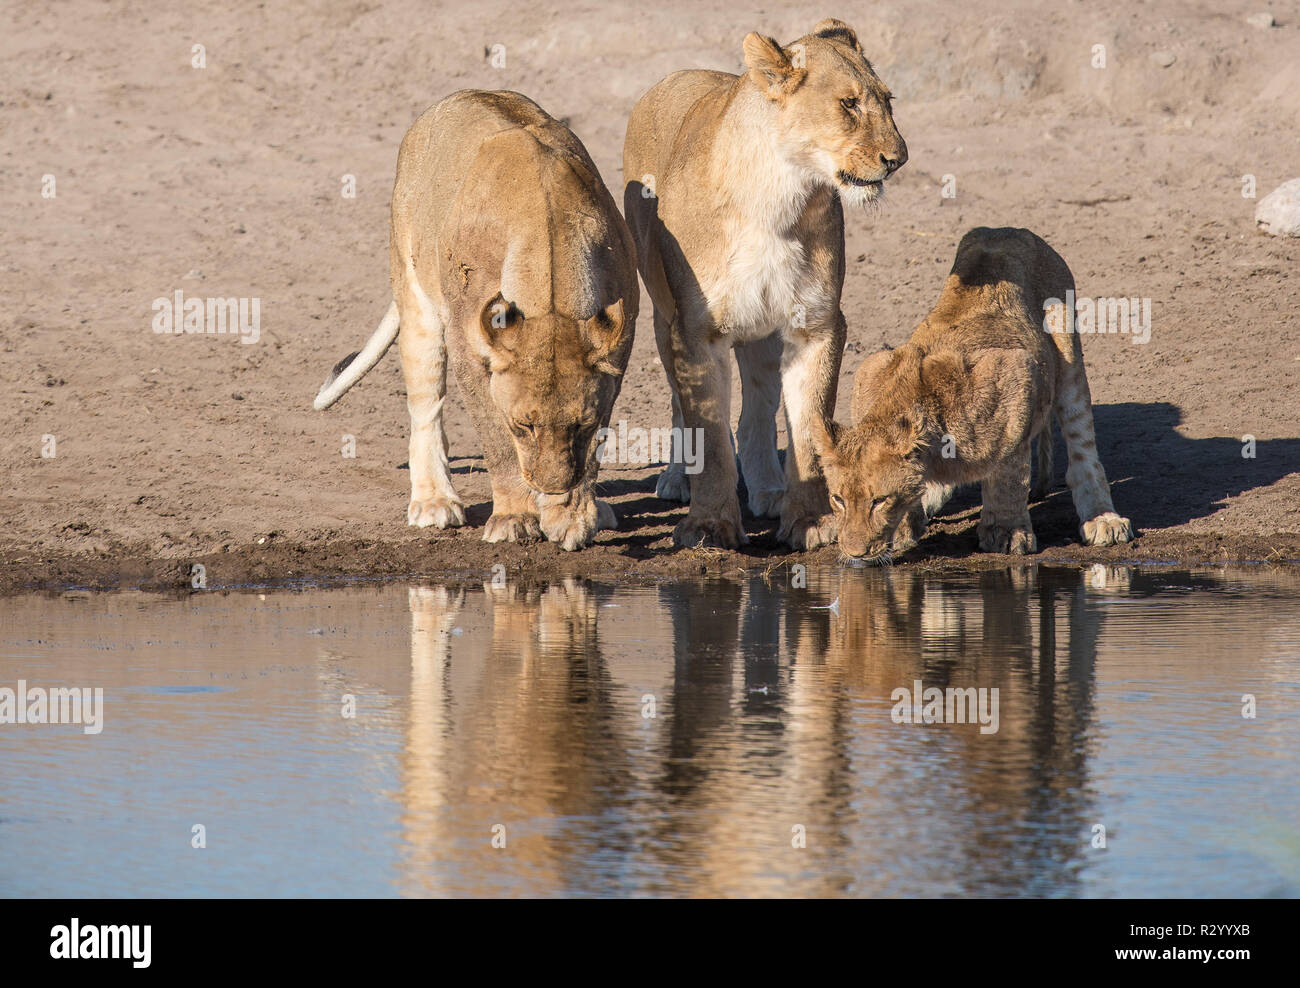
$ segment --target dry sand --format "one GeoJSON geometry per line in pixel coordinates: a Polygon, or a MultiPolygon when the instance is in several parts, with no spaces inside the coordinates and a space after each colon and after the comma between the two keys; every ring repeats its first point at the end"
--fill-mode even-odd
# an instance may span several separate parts
{"type": "MultiPolygon", "coordinates": [[[[499,561],[515,572],[651,576],[806,562],[834,565],[833,549],[797,557],[776,546],[773,522],[752,522],[745,553],[674,551],[669,535],[684,508],[654,498],[655,467],[613,467],[600,476],[624,526],[579,554],[551,546],[485,546],[479,538],[489,495],[473,430],[453,394],[449,428],[454,469],[472,527],[447,533],[407,528],[406,413],[396,350],[333,410],[316,414],[310,403],[329,366],[371,334],[387,305],[387,211],[398,141],[421,109],[457,88],[515,88],[571,123],[621,202],[623,123],[638,96],[667,73],[688,66],[738,70],[742,36],[755,28],[789,42],[827,15],[848,20],[897,100],[895,116],[911,153],[880,212],[848,215],[845,311],[850,326],[838,407],[847,413],[850,377],[865,353],[904,340],[935,300],[961,234],[975,225],[1024,225],[1048,239],[1070,263],[1082,295],[1151,298],[1151,342],[1110,335],[1085,340],[1101,452],[1119,508],[1143,533],[1135,544],[1103,551],[1082,548],[1063,481],[1032,513],[1045,560],[1300,560],[1300,240],[1258,235],[1242,176],[1253,175],[1259,198],[1300,171],[1300,14],[1292,4],[1183,2],[965,5],[951,0],[766,8],[616,3],[547,10],[502,3],[226,3],[199,13],[87,1],[14,7],[2,41],[0,316],[0,459],[7,482],[0,498],[0,588],[186,584],[192,563],[204,563],[209,585],[482,570],[499,561]],[[188,295],[259,298],[261,339],[155,335],[151,303],[180,289],[188,295]],[[1246,16],[1267,10],[1279,25],[1257,29],[1246,16]],[[356,436],[356,458],[342,456],[343,434],[356,436]],[[1106,68],[1093,68],[1094,45],[1106,46],[1106,68]],[[356,198],[342,196],[343,175],[355,176],[356,198]],[[956,178],[956,198],[942,198],[945,175],[956,178]],[[192,67],[193,45],[203,44],[206,67],[192,67]],[[55,198],[41,196],[45,176],[55,176],[55,198]],[[1243,458],[1243,436],[1255,437],[1255,457],[1243,458]],[[504,44],[503,68],[487,55],[504,44]]],[[[667,391],[644,295],[636,349],[614,417],[640,427],[668,425],[667,391]]],[[[976,550],[974,493],[963,495],[908,559],[922,566],[1006,563],[976,550]]]]}

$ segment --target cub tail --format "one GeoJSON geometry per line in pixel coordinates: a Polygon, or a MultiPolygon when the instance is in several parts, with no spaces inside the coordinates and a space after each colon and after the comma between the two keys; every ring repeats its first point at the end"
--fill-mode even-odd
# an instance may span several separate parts
{"type": "Polygon", "coordinates": [[[397,304],[393,302],[377,328],[362,350],[351,354],[337,363],[327,377],[313,403],[314,410],[324,410],[333,404],[379,362],[398,336],[400,319],[397,304]]]}

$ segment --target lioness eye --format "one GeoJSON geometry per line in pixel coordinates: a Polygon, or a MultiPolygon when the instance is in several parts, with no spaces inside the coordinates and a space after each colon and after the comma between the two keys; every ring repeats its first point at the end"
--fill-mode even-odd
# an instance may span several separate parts
{"type": "Polygon", "coordinates": [[[832,494],[830,500],[834,508],[840,511],[844,511],[846,507],[843,498],[838,495],[832,494]]]}
{"type": "Polygon", "coordinates": [[[847,97],[840,100],[840,102],[844,109],[851,112],[857,108],[858,104],[858,97],[847,97]]]}
{"type": "Polygon", "coordinates": [[[882,505],[884,504],[887,499],[883,497],[873,499],[870,510],[874,511],[882,505]]]}

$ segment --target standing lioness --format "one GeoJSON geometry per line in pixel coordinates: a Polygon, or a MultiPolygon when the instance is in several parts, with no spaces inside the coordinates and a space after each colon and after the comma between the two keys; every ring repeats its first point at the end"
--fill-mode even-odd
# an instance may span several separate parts
{"type": "Polygon", "coordinates": [[[613,510],[593,497],[598,429],[606,428],[630,353],[639,298],[634,249],[628,230],[585,148],[573,133],[524,96],[511,92],[461,91],[428,109],[412,126],[401,144],[392,203],[391,280],[395,302],[364,349],[338,364],[315,400],[317,410],[330,406],[379,360],[398,337],[412,426],[409,453],[412,492],[408,524],[443,528],[465,524],[464,508],[452,484],[442,419],[448,349],[484,449],[493,493],[493,511],[482,536],[488,543],[545,537],[573,550],[588,544],[599,529],[616,527],[613,510]]]}
{"type": "Polygon", "coordinates": [[[753,32],[744,39],[745,74],[690,70],[670,75],[642,97],[629,119],[624,150],[625,212],[637,245],[641,273],[654,304],[655,337],[672,392],[674,427],[702,431],[704,470],[688,480],[682,462],[672,463],[657,482],[658,497],[690,501],[690,512],[673,533],[676,544],[734,547],[745,540],[737,495],[737,473],[730,438],[730,349],[736,347],[744,402],[736,440],[753,514],[781,517],[779,536],[796,548],[812,548],[835,538],[825,484],[811,446],[813,426],[832,414],[846,330],[839,303],[844,272],[843,200],[857,206],[878,199],[885,179],[907,161],[907,149],[892,120],[890,95],[870,66],[853,31],[841,21],[827,20],[788,47],[753,32]],[[784,394],[789,436],[784,478],[777,456],[774,414],[784,394]]]}
{"type": "Polygon", "coordinates": [[[940,488],[982,481],[983,506],[978,531],[981,549],[1018,555],[1038,551],[1029,514],[1031,441],[1039,440],[1040,489],[1050,486],[1053,414],[1064,433],[1070,461],[1066,474],[1086,545],[1108,545],[1133,539],[1131,523],[1115,513],[1105,472],[1098,457],[1080,337],[1075,332],[1049,332],[1047,327],[1073,327],[1059,300],[1073,295],[1074,280],[1062,257],[1029,230],[975,228],[964,236],[938,302],[904,346],[869,356],[855,375],[851,428],[832,427],[817,434],[817,445],[839,522],[839,544],[844,556],[883,561],[914,544],[925,524],[925,502],[932,505],[940,488]]]}

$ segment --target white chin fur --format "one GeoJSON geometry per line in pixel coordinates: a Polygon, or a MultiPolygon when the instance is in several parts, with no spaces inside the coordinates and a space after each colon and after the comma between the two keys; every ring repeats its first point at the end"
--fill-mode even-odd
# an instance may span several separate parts
{"type": "Polygon", "coordinates": [[[883,199],[884,186],[860,186],[848,184],[837,184],[838,192],[842,202],[847,207],[863,208],[876,205],[883,199]]]}

